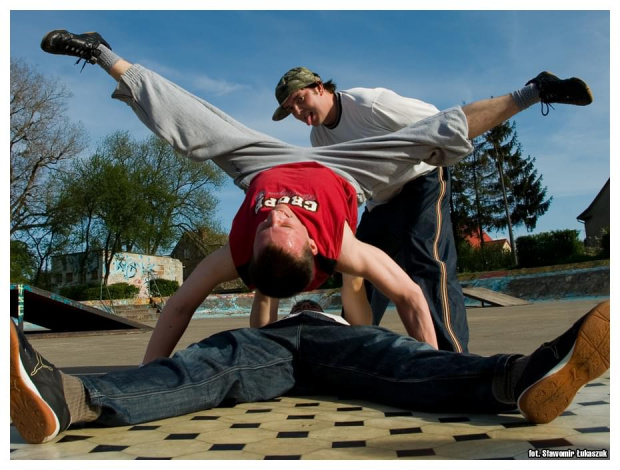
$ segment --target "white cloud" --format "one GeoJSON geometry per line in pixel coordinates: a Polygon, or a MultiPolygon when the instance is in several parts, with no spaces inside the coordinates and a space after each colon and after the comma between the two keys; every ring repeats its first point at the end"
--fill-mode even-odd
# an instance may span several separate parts
{"type": "Polygon", "coordinates": [[[233,83],[223,80],[217,80],[205,75],[198,75],[200,76],[189,77],[189,81],[195,89],[206,93],[218,96],[226,95],[241,91],[248,89],[248,85],[233,83]]]}

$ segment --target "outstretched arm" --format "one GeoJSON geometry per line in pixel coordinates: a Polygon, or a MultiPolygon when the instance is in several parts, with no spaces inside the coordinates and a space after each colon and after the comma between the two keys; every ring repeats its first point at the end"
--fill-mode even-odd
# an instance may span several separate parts
{"type": "Polygon", "coordinates": [[[167,302],[157,323],[150,340],[143,361],[143,365],[158,358],[169,356],[185,331],[195,311],[216,286],[223,282],[236,279],[238,275],[234,265],[228,243],[225,246],[207,256],[194,270],[188,278],[176,292],[167,302]]]}
{"type": "Polygon", "coordinates": [[[379,249],[357,240],[349,227],[345,226],[341,253],[336,266],[338,271],[348,274],[362,277],[370,281],[394,303],[408,334],[417,340],[425,342],[438,349],[437,339],[428,304],[421,289],[389,256],[379,249]]]}

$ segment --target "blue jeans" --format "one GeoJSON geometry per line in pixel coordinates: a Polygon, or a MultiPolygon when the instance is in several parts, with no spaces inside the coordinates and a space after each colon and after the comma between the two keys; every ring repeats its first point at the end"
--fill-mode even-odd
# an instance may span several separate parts
{"type": "Polygon", "coordinates": [[[314,312],[304,312],[298,316],[273,323],[260,329],[241,329],[219,333],[175,354],[172,358],[160,359],[139,369],[115,372],[100,376],[80,376],[93,404],[103,407],[97,424],[112,426],[136,424],[199,411],[226,404],[267,400],[286,394],[305,393],[343,395],[411,409],[428,411],[493,413],[515,408],[496,400],[493,389],[502,380],[510,354],[486,357],[435,350],[426,344],[377,326],[346,326],[314,312]]]}
{"type": "MultiPolygon", "coordinates": [[[[405,185],[400,193],[389,202],[364,213],[356,233],[357,238],[381,249],[397,262],[410,277],[420,286],[426,297],[436,331],[439,349],[458,352],[468,352],[469,331],[463,294],[457,275],[457,256],[450,214],[450,200],[451,194],[449,170],[445,168],[437,169],[419,177],[405,185]]],[[[367,282],[366,286],[373,313],[373,324],[379,324],[390,301],[367,282]]]]}

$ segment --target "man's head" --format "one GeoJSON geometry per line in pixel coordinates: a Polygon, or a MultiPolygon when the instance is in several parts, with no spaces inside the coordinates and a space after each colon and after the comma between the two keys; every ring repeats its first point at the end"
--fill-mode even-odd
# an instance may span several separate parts
{"type": "Polygon", "coordinates": [[[319,303],[310,299],[303,299],[296,302],[291,309],[290,313],[292,314],[301,312],[306,311],[323,312],[323,309],[319,303]]]}
{"type": "Polygon", "coordinates": [[[313,279],[314,271],[314,256],[318,251],[317,245],[310,237],[306,228],[301,221],[286,204],[278,204],[268,215],[266,219],[258,225],[253,246],[253,257],[250,263],[249,270],[250,277],[258,290],[268,296],[280,298],[289,297],[304,290],[313,279]]]}
{"type": "Polygon", "coordinates": [[[280,105],[274,113],[272,119],[277,122],[292,114],[297,119],[309,125],[318,126],[323,124],[328,125],[336,120],[338,112],[336,104],[336,98],[334,94],[336,86],[331,80],[323,84],[319,75],[304,67],[296,67],[285,73],[278,83],[275,90],[276,99],[280,105]]]}

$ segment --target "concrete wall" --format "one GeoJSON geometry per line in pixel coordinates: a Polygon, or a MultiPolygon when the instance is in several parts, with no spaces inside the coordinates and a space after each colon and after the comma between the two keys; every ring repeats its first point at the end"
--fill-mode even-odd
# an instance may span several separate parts
{"type": "MultiPolygon", "coordinates": [[[[194,318],[199,318],[235,316],[248,316],[253,302],[254,293],[243,293],[241,294],[214,294],[209,296],[199,307],[194,315],[194,318]]],[[[280,314],[285,314],[289,312],[291,308],[298,300],[309,299],[316,301],[322,306],[324,310],[337,309],[341,309],[341,301],[339,289],[329,289],[308,292],[289,299],[280,299],[279,310],[280,314]]]]}
{"type": "MultiPolygon", "coordinates": [[[[534,302],[562,299],[592,297],[605,297],[610,295],[610,271],[609,266],[595,268],[561,271],[529,275],[492,277],[473,281],[461,282],[464,287],[483,287],[512,296],[534,302]]],[[[253,293],[246,294],[232,294],[212,295],[203,302],[195,314],[195,318],[204,318],[216,316],[248,316],[253,298],[253,293]]],[[[313,291],[288,299],[281,300],[279,311],[281,315],[287,313],[297,300],[308,298],[318,302],[326,310],[339,311],[341,307],[340,293],[338,289],[313,291]]],[[[481,302],[466,299],[466,306],[478,306],[481,302]]]]}
{"type": "Polygon", "coordinates": [[[110,267],[110,274],[108,280],[108,284],[124,282],[139,287],[140,289],[139,297],[149,297],[148,286],[150,279],[157,279],[176,280],[180,286],[183,282],[183,267],[181,261],[167,257],[152,256],[130,253],[116,253],[110,267]]]}
{"type": "Polygon", "coordinates": [[[483,287],[522,299],[532,301],[556,300],[560,299],[610,296],[610,270],[609,266],[594,268],[551,272],[518,276],[505,276],[480,279],[461,283],[465,287],[483,287]]]}
{"type": "MultiPolygon", "coordinates": [[[[183,282],[183,267],[181,261],[169,257],[153,256],[124,252],[115,254],[110,267],[110,274],[108,280],[108,284],[120,283],[124,282],[136,286],[140,289],[139,298],[149,298],[148,285],[150,279],[157,279],[176,280],[180,286],[183,282]]],[[[81,260],[86,254],[81,253],[58,256],[53,259],[52,270],[52,276],[55,290],[65,286],[91,282],[100,282],[104,277],[104,266],[103,253],[88,253],[85,268],[86,278],[81,278],[80,273],[81,260]]]]}
{"type": "MultiPolygon", "coordinates": [[[[603,267],[516,276],[498,276],[462,282],[463,287],[483,287],[533,302],[562,299],[596,297],[606,297],[610,295],[610,267],[603,267]]],[[[194,318],[248,316],[253,302],[253,293],[244,293],[240,294],[212,294],[197,308],[194,318]]],[[[337,313],[341,308],[340,290],[335,289],[308,292],[289,299],[281,299],[279,313],[284,314],[288,313],[295,302],[304,299],[316,300],[326,311],[337,313]]],[[[144,303],[147,302],[139,299],[113,300],[114,306],[144,303]]],[[[466,306],[480,306],[480,301],[466,298],[466,306]]],[[[91,302],[94,307],[102,308],[99,302],[91,302]]],[[[167,297],[158,302],[158,304],[166,303],[167,297]]]]}

